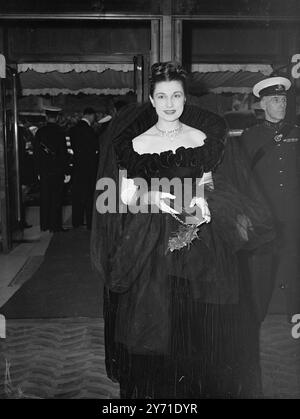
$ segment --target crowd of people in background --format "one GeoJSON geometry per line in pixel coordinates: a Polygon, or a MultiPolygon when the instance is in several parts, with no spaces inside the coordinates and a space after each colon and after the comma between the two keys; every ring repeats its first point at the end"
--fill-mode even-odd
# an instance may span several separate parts
{"type": "Polygon", "coordinates": [[[62,215],[62,208],[64,204],[72,205],[72,224],[74,228],[85,225],[90,230],[91,224],[92,202],[96,179],[97,168],[101,139],[111,119],[126,102],[119,101],[111,108],[106,111],[97,112],[94,108],[88,107],[79,112],[64,115],[63,109],[52,106],[45,106],[43,110],[44,116],[37,123],[33,124],[28,117],[21,118],[19,122],[19,149],[20,175],[22,187],[23,214],[22,227],[27,228],[32,226],[26,222],[25,210],[27,204],[40,205],[40,226],[42,231],[68,231],[63,228],[62,215]]]}

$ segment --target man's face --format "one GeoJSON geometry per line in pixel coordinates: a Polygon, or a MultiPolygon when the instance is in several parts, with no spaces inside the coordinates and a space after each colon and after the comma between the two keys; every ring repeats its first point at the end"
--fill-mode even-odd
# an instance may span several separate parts
{"type": "Polygon", "coordinates": [[[267,96],[262,98],[261,102],[261,106],[262,108],[265,112],[265,117],[268,121],[276,123],[282,121],[285,117],[286,114],[287,100],[286,96],[280,95],[278,96],[267,96]]]}
{"type": "Polygon", "coordinates": [[[58,115],[56,116],[57,115],[52,116],[54,115],[47,115],[46,118],[47,122],[53,123],[57,123],[58,119],[58,115]]]}

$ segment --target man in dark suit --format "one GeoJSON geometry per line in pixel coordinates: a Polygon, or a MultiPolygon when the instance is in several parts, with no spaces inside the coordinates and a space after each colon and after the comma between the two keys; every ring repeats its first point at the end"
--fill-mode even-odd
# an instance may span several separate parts
{"type": "Polygon", "coordinates": [[[86,217],[87,229],[91,228],[93,201],[96,180],[98,161],[99,145],[97,136],[92,126],[95,120],[96,114],[95,110],[91,108],[86,108],[83,113],[83,118],[79,121],[75,127],[71,128],[70,135],[71,146],[74,153],[74,157],[72,183],[72,222],[74,229],[84,224],[84,217],[86,217]]]}
{"type": "Polygon", "coordinates": [[[67,170],[67,161],[68,157],[66,141],[64,133],[57,123],[58,116],[61,109],[54,107],[45,107],[47,124],[39,129],[36,134],[34,141],[34,156],[35,164],[40,183],[40,225],[42,231],[49,230],[53,232],[66,231],[62,226],[62,218],[63,190],[65,177],[67,170]]]}
{"type": "Polygon", "coordinates": [[[256,293],[259,298],[258,304],[263,318],[268,308],[270,314],[278,314],[286,312],[290,318],[295,314],[300,312],[300,281],[299,258],[300,226],[300,128],[286,121],[287,92],[291,85],[290,81],[284,77],[271,77],[255,85],[253,91],[256,96],[260,98],[261,107],[265,113],[265,120],[260,124],[245,130],[241,138],[241,145],[248,155],[251,161],[252,171],[273,214],[277,231],[277,245],[273,255],[273,259],[268,267],[258,255],[253,255],[252,262],[253,281],[257,288],[256,293]]]}

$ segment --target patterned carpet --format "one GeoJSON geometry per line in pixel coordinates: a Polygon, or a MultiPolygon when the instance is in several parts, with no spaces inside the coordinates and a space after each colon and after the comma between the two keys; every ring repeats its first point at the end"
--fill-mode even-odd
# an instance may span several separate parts
{"type": "Polygon", "coordinates": [[[78,398],[119,398],[119,388],[117,384],[111,382],[106,376],[104,361],[104,327],[102,319],[65,319],[63,320],[20,320],[8,321],[7,330],[7,338],[0,341],[0,371],[1,375],[0,388],[0,398],[18,398],[21,392],[25,397],[44,398],[65,398],[69,399],[78,398]],[[5,379],[6,361],[10,363],[11,394],[7,395],[5,391],[5,379]]]}
{"type": "Polygon", "coordinates": [[[291,333],[292,325],[287,322],[286,316],[282,315],[268,315],[262,326],[261,333],[261,359],[263,383],[265,396],[269,398],[289,398],[300,399],[300,339],[293,339],[291,333]]]}
{"type": "MultiPolygon", "coordinates": [[[[102,399],[119,398],[119,388],[117,384],[112,382],[106,377],[104,360],[104,327],[102,319],[91,319],[75,318],[73,319],[41,320],[9,320],[7,326],[7,339],[0,339],[0,398],[17,398],[22,397],[45,398],[65,398],[69,399],[90,398],[102,399]],[[10,364],[10,378],[7,374],[6,362],[10,364]],[[11,391],[6,394],[5,389],[11,391]],[[7,383],[5,387],[5,374],[7,383]]],[[[300,340],[291,339],[291,327],[283,316],[269,316],[263,326],[261,336],[261,354],[265,398],[300,398],[299,374],[300,358],[299,348],[300,340]]]]}

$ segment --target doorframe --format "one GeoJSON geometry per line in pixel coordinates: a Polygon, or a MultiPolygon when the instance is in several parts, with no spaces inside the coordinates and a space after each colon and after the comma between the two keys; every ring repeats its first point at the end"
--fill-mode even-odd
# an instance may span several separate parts
{"type": "Polygon", "coordinates": [[[0,72],[0,143],[0,206],[1,246],[4,253],[8,253],[12,247],[12,237],[11,224],[9,214],[9,204],[10,200],[9,195],[8,163],[7,158],[7,148],[6,117],[5,113],[6,109],[5,99],[4,92],[5,94],[5,89],[4,85],[6,77],[6,58],[1,54],[1,64],[4,66],[4,70],[0,72]]]}

